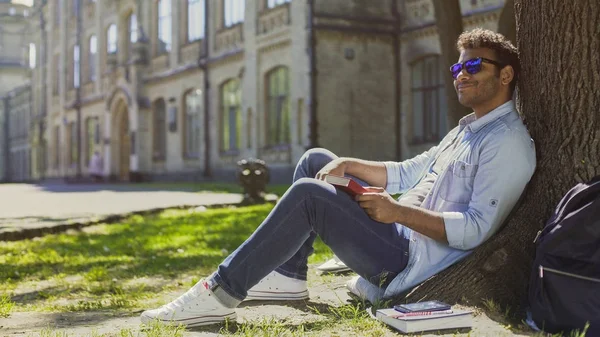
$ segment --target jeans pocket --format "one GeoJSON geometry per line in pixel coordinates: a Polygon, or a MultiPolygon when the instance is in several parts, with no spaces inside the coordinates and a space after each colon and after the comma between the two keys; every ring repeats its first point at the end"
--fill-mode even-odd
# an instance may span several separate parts
{"type": "Polygon", "coordinates": [[[369,277],[368,280],[371,283],[380,288],[386,288],[398,274],[398,273],[388,271],[384,269],[383,268],[382,272],[372,277],[369,277]]]}

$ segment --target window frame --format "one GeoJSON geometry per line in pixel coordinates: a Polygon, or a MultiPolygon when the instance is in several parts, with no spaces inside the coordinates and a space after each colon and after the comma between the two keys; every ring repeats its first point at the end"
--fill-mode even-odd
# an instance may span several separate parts
{"type": "Polygon", "coordinates": [[[167,132],[166,127],[167,119],[167,106],[166,101],[162,98],[158,98],[160,99],[155,100],[152,106],[153,109],[152,114],[153,132],[152,137],[153,141],[152,148],[152,157],[154,162],[160,162],[166,160],[167,143],[167,132]],[[160,106],[162,106],[162,110],[158,110],[160,106]]]}
{"type": "Polygon", "coordinates": [[[187,91],[183,96],[184,116],[183,120],[184,120],[185,127],[183,129],[183,152],[184,158],[193,159],[198,159],[200,155],[201,146],[200,148],[201,124],[204,109],[203,102],[203,93],[201,89],[194,88],[187,91]],[[197,102],[194,108],[194,113],[190,113],[191,108],[190,101],[191,96],[197,97],[197,102]]]}
{"type": "Polygon", "coordinates": [[[227,154],[236,154],[242,149],[242,137],[241,133],[242,129],[241,111],[242,107],[242,92],[241,81],[237,78],[230,78],[222,83],[220,87],[220,96],[219,100],[220,106],[219,112],[220,130],[220,137],[219,146],[222,153],[227,154]],[[231,132],[230,128],[231,124],[230,117],[232,113],[232,109],[235,109],[236,130],[235,131],[235,148],[231,143],[231,132]],[[228,101],[225,96],[230,93],[235,96],[228,101]]]}
{"type": "Polygon", "coordinates": [[[106,31],[106,47],[107,45],[106,50],[107,55],[112,55],[117,53],[118,51],[118,37],[117,26],[115,23],[111,23],[108,27],[106,31]]]}
{"type": "Polygon", "coordinates": [[[87,76],[88,82],[95,82],[97,79],[97,73],[96,64],[98,52],[98,43],[97,36],[94,34],[89,37],[88,42],[88,62],[87,66],[88,68],[88,72],[87,76]]]}
{"type": "Polygon", "coordinates": [[[222,0],[222,7],[223,11],[222,15],[223,23],[223,28],[230,28],[243,23],[245,19],[245,0],[222,0]],[[242,5],[241,9],[236,7],[235,5],[242,5]]]}
{"type": "Polygon", "coordinates": [[[172,0],[158,0],[156,4],[157,12],[157,29],[156,41],[157,43],[157,55],[159,55],[171,52],[173,43],[172,36],[173,29],[172,24],[172,0]],[[164,42],[164,50],[161,45],[163,34],[168,40],[164,42]],[[167,13],[162,13],[161,10],[167,8],[167,5],[161,6],[166,3],[168,2],[168,9],[167,13]],[[164,32],[165,28],[168,28],[166,33],[164,32]]]}
{"type": "Polygon", "coordinates": [[[205,35],[205,22],[206,18],[205,7],[205,0],[187,0],[186,27],[185,26],[186,36],[186,41],[189,43],[198,41],[204,39],[205,35]],[[192,20],[194,14],[198,14],[201,18],[201,20],[192,20]],[[192,34],[193,30],[192,27],[196,27],[198,31],[197,34],[192,34]],[[196,13],[195,10],[199,12],[200,13],[196,13]]]}
{"type": "Polygon", "coordinates": [[[285,66],[277,66],[266,73],[265,77],[266,111],[265,121],[266,139],[265,143],[267,147],[282,147],[291,145],[291,103],[290,99],[291,93],[291,84],[289,67],[285,66]],[[274,80],[283,80],[283,83],[277,82],[278,87],[274,88],[272,87],[274,80]],[[277,78],[278,75],[283,78],[277,78]],[[278,125],[277,121],[281,122],[278,125]]]}
{"type": "Polygon", "coordinates": [[[291,2],[291,0],[265,0],[266,3],[265,6],[268,9],[274,8],[279,6],[284,5],[291,2]]]}
{"type": "Polygon", "coordinates": [[[442,121],[445,116],[442,110],[442,100],[445,99],[443,72],[441,61],[441,56],[437,54],[430,54],[419,58],[410,63],[410,69],[411,77],[410,81],[411,95],[411,115],[412,121],[411,129],[412,135],[410,143],[416,145],[439,142],[443,138],[444,134],[443,128],[447,129],[447,124],[442,121]],[[420,95],[421,99],[419,112],[416,111],[417,105],[415,100],[420,95]],[[416,70],[420,71],[420,83],[416,85],[416,70]],[[420,117],[420,123],[417,114],[422,113],[420,117]]]}

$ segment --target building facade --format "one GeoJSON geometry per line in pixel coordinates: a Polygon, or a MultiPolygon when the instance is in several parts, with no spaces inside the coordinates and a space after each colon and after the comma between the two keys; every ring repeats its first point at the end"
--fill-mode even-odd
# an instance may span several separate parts
{"type": "MultiPolygon", "coordinates": [[[[5,0],[0,0],[0,124],[0,181],[7,181],[9,177],[9,170],[10,164],[8,160],[12,155],[12,146],[9,140],[12,136],[7,133],[11,128],[4,122],[10,120],[7,109],[18,100],[11,96],[22,91],[14,89],[29,83],[30,68],[29,59],[35,59],[35,49],[31,49],[28,36],[28,26],[31,8],[25,5],[5,0]]],[[[13,169],[14,177],[19,177],[19,172],[27,172],[26,167],[13,169]]],[[[18,120],[22,120],[19,115],[18,120]]]]}
{"type": "MultiPolygon", "coordinates": [[[[295,163],[308,147],[323,146],[339,155],[384,160],[398,160],[412,156],[438,141],[449,129],[445,120],[443,78],[447,73],[440,64],[440,49],[430,0],[244,0],[152,0],[51,0],[37,3],[31,19],[38,56],[38,65],[32,75],[34,121],[32,128],[32,173],[34,177],[61,178],[86,176],[90,155],[97,150],[103,158],[105,176],[115,180],[160,179],[195,179],[232,177],[239,159],[251,157],[265,159],[276,176],[289,181],[295,163]]],[[[495,29],[504,0],[461,0],[465,28],[480,26],[495,29]]]]}
{"type": "Polygon", "coordinates": [[[7,93],[1,100],[0,109],[1,120],[3,127],[2,133],[4,137],[2,141],[3,149],[3,181],[19,182],[32,181],[30,163],[31,157],[29,132],[31,120],[32,100],[32,93],[30,85],[26,84],[7,93]]]}

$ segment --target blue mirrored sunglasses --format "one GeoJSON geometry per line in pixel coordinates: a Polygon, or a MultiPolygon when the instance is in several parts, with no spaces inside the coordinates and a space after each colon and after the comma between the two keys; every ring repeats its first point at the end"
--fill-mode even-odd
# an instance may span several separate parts
{"type": "Polygon", "coordinates": [[[473,75],[481,71],[482,63],[485,62],[495,65],[501,68],[505,67],[506,65],[496,61],[489,59],[481,57],[471,59],[467,60],[461,63],[456,63],[450,67],[450,71],[453,78],[456,79],[463,68],[470,74],[473,75]]]}

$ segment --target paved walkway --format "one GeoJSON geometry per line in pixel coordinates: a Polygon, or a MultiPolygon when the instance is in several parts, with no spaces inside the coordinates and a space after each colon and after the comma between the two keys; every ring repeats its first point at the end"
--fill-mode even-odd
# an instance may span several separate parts
{"type": "Polygon", "coordinates": [[[44,184],[37,185],[25,184],[0,184],[0,240],[18,239],[20,235],[26,237],[36,236],[31,233],[53,228],[63,227],[67,224],[100,219],[113,215],[180,206],[231,204],[239,203],[242,199],[241,194],[197,192],[181,190],[167,190],[154,188],[150,185],[139,186],[124,184],[108,185],[104,184],[90,185],[44,184]],[[31,235],[22,235],[18,233],[27,233],[31,235]]]}

